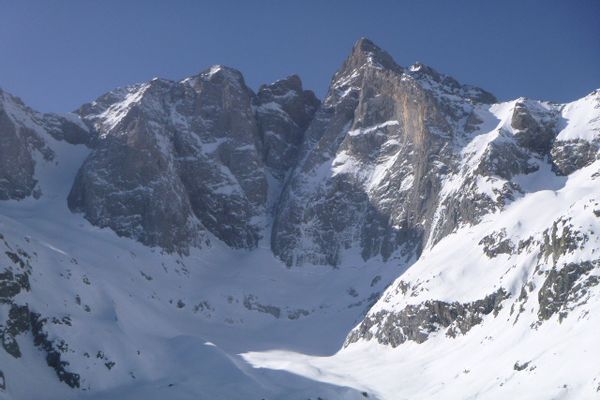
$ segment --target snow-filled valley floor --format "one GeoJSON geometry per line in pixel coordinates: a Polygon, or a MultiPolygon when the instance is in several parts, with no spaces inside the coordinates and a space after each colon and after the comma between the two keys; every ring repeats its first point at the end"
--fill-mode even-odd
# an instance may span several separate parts
{"type": "Polygon", "coordinates": [[[65,340],[70,347],[63,357],[73,370],[82,371],[81,389],[72,389],[57,379],[55,371],[46,365],[43,352],[35,347],[30,332],[17,338],[23,357],[16,359],[0,351],[0,363],[7,389],[0,392],[0,398],[13,399],[39,398],[50,399],[84,398],[177,399],[235,399],[239,398],[302,399],[313,397],[359,399],[363,394],[349,386],[329,384],[277,369],[258,369],[241,357],[242,353],[282,350],[322,356],[332,355],[340,348],[347,333],[403,267],[392,268],[381,263],[347,265],[343,271],[322,267],[288,269],[274,258],[270,250],[236,251],[216,245],[185,256],[172,255],[117,236],[111,230],[92,227],[82,216],[69,212],[65,200],[78,165],[88,151],[82,146],[78,148],[50,139],[59,163],[39,161],[42,198],[0,203],[0,225],[2,254],[22,248],[30,257],[32,290],[26,301],[44,315],[60,319],[68,318],[68,323],[52,325],[50,334],[65,340]]]}

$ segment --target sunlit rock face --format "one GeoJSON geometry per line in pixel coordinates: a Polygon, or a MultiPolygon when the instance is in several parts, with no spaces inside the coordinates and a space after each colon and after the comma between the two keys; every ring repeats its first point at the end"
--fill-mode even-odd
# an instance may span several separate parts
{"type": "MultiPolygon", "coordinates": [[[[404,258],[419,254],[432,230],[442,179],[456,167],[456,146],[476,123],[475,107],[495,101],[493,96],[480,89],[463,85],[421,64],[405,69],[394,62],[391,56],[366,39],[361,39],[354,47],[350,56],[334,77],[326,99],[307,131],[298,164],[283,194],[273,231],[272,246],[275,253],[289,265],[312,263],[338,265],[345,250],[357,247],[365,260],[376,256],[388,259],[396,252],[404,258]]],[[[458,219],[446,231],[456,226],[458,219]]]]}
{"type": "Polygon", "coordinates": [[[262,87],[257,97],[245,84],[240,72],[226,67],[214,66],[196,76],[177,82],[156,79],[144,84],[113,91],[82,107],[78,112],[97,134],[97,148],[80,169],[69,198],[69,205],[72,210],[83,213],[94,224],[111,228],[121,235],[138,239],[146,244],[159,246],[171,251],[186,251],[191,246],[200,246],[208,241],[207,232],[234,248],[254,248],[266,230],[268,185],[267,176],[271,171],[281,178],[294,162],[295,150],[318,103],[312,92],[304,91],[298,78],[294,77],[262,87]]]}

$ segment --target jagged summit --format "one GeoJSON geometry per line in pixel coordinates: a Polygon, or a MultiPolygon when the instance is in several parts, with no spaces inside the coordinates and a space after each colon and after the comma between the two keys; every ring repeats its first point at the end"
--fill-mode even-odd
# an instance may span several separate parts
{"type": "Polygon", "coordinates": [[[444,97],[451,102],[457,97],[468,99],[473,102],[491,104],[497,102],[496,96],[478,87],[461,83],[452,77],[438,72],[433,68],[422,63],[418,62],[406,69],[395,62],[391,55],[366,38],[361,38],[355,43],[349,56],[333,77],[331,86],[324,103],[329,104],[335,103],[365,83],[372,83],[376,80],[383,81],[395,80],[397,77],[411,79],[423,89],[428,91],[438,98],[444,97]],[[389,74],[396,75],[396,78],[389,76],[389,74]],[[363,79],[368,76],[367,82],[363,79]]]}
{"type": "Polygon", "coordinates": [[[262,84],[259,88],[258,92],[265,91],[263,90],[278,91],[284,93],[290,90],[299,91],[303,91],[303,84],[301,79],[296,73],[291,75],[277,80],[270,84],[262,84]]]}
{"type": "Polygon", "coordinates": [[[245,81],[242,73],[238,70],[234,68],[218,64],[210,67],[202,71],[197,77],[200,77],[209,81],[216,82],[227,80],[238,84],[245,87],[245,81]]]}
{"type": "Polygon", "coordinates": [[[475,102],[490,104],[498,102],[497,98],[492,94],[478,87],[472,85],[462,84],[452,77],[439,72],[433,68],[420,62],[417,62],[409,67],[406,74],[422,82],[431,87],[437,87],[437,90],[451,94],[455,94],[464,98],[470,99],[475,102]]]}
{"type": "Polygon", "coordinates": [[[257,100],[264,109],[269,104],[276,103],[289,114],[295,116],[294,120],[302,129],[306,129],[311,120],[314,113],[320,105],[320,101],[312,90],[308,90],[304,89],[301,79],[298,75],[294,74],[276,81],[271,84],[265,84],[260,86],[257,95],[257,100]]]}
{"type": "Polygon", "coordinates": [[[399,72],[403,70],[386,51],[379,47],[370,40],[366,38],[361,38],[355,43],[349,56],[345,61],[342,66],[334,76],[333,81],[337,82],[348,79],[348,76],[358,75],[366,67],[386,69],[399,72]]]}
{"type": "Polygon", "coordinates": [[[401,70],[402,69],[387,52],[368,39],[363,37],[358,40],[353,47],[349,60],[351,64],[358,65],[366,63],[371,64],[385,68],[397,70],[401,70]]]}

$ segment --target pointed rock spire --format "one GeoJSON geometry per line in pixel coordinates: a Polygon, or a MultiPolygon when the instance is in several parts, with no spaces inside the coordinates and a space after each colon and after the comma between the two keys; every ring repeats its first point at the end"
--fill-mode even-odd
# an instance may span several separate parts
{"type": "Polygon", "coordinates": [[[391,70],[402,71],[402,67],[398,65],[390,55],[384,50],[379,47],[370,40],[363,37],[356,42],[351,53],[336,76],[342,76],[359,68],[365,65],[368,65],[391,70]]]}

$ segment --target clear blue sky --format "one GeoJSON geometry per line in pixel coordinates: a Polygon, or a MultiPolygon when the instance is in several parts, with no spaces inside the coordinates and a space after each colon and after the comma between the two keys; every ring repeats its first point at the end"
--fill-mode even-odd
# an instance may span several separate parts
{"type": "Polygon", "coordinates": [[[359,37],[366,36],[385,49],[403,66],[420,61],[463,82],[479,85],[505,100],[521,96],[565,102],[580,97],[600,87],[600,0],[438,1],[354,1],[216,0],[212,1],[40,0],[0,0],[0,87],[12,92],[41,111],[69,111],[115,87],[148,80],[155,76],[177,80],[194,74],[212,64],[224,64],[242,70],[249,86],[256,90],[259,85],[295,73],[300,75],[305,85],[322,97],[332,76],[359,37]]]}

